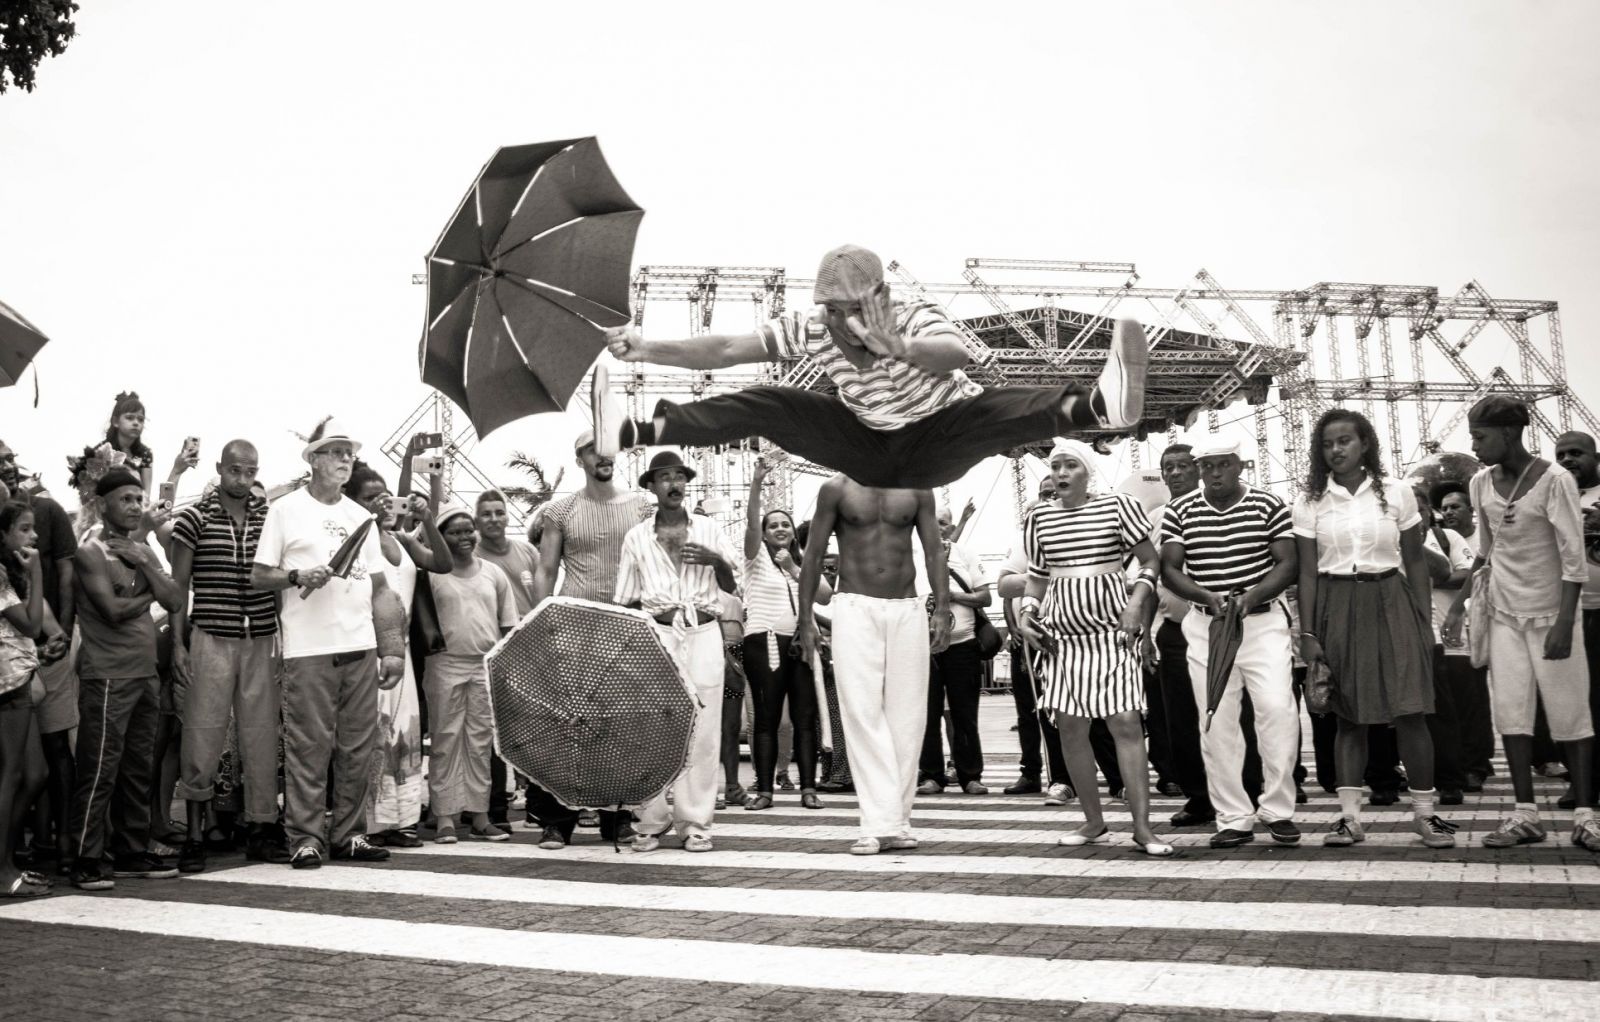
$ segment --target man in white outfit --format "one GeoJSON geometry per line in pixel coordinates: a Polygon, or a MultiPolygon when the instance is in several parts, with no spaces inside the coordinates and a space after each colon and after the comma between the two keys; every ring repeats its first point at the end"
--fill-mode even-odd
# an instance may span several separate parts
{"type": "Polygon", "coordinates": [[[849,851],[862,855],[916,848],[910,822],[927,714],[929,656],[948,648],[952,624],[947,568],[933,495],[927,490],[866,488],[839,474],[824,484],[819,493],[799,584],[796,642],[807,659],[814,657],[819,638],[813,608],[829,537],[838,536],[839,572],[831,607],[833,661],[843,727],[861,814],[861,835],[849,851]],[[933,601],[931,622],[925,598],[915,595],[916,572],[910,535],[914,527],[921,542],[933,601]]]}
{"type": "Polygon", "coordinates": [[[1301,835],[1293,821],[1296,799],[1293,771],[1299,755],[1299,713],[1293,691],[1291,642],[1288,615],[1276,600],[1297,577],[1298,562],[1289,509],[1278,496],[1242,482],[1238,440],[1210,436],[1195,444],[1192,451],[1203,485],[1168,504],[1161,529],[1163,582],[1170,591],[1195,606],[1182,622],[1196,706],[1206,708],[1211,625],[1231,595],[1239,602],[1243,620],[1243,636],[1234,667],[1208,728],[1202,723],[1201,748],[1217,829],[1210,846],[1230,849],[1253,840],[1256,819],[1265,824],[1275,842],[1297,845],[1301,835]],[[1258,806],[1253,807],[1241,779],[1247,748],[1240,718],[1242,697],[1247,690],[1254,708],[1254,724],[1262,766],[1263,786],[1258,806]]]}
{"type": "Polygon", "coordinates": [[[694,723],[689,763],[671,787],[672,801],[664,793],[639,808],[633,852],[657,850],[662,836],[674,828],[684,837],[684,849],[693,852],[712,851],[711,829],[721,768],[720,754],[724,656],[720,618],[723,593],[738,589],[739,557],[714,519],[689,514],[683,505],[688,483],[696,475],[675,451],[658,452],[640,479],[640,486],[653,492],[658,502],[655,515],[631,529],[623,539],[614,603],[639,608],[656,618],[658,634],[698,696],[701,705],[694,723]]]}

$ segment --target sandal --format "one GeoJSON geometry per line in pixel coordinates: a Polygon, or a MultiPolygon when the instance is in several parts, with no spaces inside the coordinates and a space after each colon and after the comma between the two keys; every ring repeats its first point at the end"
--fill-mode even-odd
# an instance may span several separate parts
{"type": "Polygon", "coordinates": [[[1155,841],[1144,843],[1134,840],[1131,846],[1136,850],[1152,857],[1172,857],[1176,851],[1175,846],[1155,841]]]}
{"type": "Polygon", "coordinates": [[[53,887],[54,879],[40,872],[25,869],[21,871],[21,875],[27,884],[46,888],[53,887]]]}
{"type": "Polygon", "coordinates": [[[774,804],[771,794],[759,793],[746,801],[743,808],[748,811],[758,811],[772,808],[774,804]]]}
{"type": "Polygon", "coordinates": [[[804,791],[801,796],[801,804],[804,809],[824,809],[825,805],[815,791],[804,791]]]}
{"type": "Polygon", "coordinates": [[[15,898],[26,898],[41,897],[51,893],[50,888],[37,885],[28,880],[25,874],[19,874],[4,892],[0,893],[0,897],[15,898]]]}

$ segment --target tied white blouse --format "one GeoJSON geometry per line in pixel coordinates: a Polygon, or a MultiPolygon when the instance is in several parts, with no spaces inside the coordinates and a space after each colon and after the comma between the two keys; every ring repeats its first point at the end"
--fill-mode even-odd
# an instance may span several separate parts
{"type": "Polygon", "coordinates": [[[1295,503],[1292,514],[1293,534],[1318,541],[1318,573],[1341,575],[1381,572],[1401,568],[1400,534],[1422,521],[1414,492],[1408,484],[1390,477],[1382,483],[1387,509],[1379,501],[1377,491],[1368,477],[1353,492],[1329,480],[1325,494],[1313,501],[1303,494],[1295,503]]]}

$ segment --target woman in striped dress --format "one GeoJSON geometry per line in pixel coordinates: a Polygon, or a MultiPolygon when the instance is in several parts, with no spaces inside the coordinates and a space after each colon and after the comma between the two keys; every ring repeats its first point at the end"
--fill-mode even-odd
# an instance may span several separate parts
{"type": "Polygon", "coordinates": [[[1095,472],[1092,451],[1078,441],[1062,440],[1051,451],[1050,466],[1057,488],[1056,499],[1036,505],[1027,515],[1023,532],[1029,578],[1019,620],[1024,639],[1044,653],[1041,706],[1055,713],[1068,770],[1086,821],[1059,842],[1068,847],[1105,842],[1111,838],[1102,814],[1089,732],[1093,719],[1104,719],[1114,738],[1132,816],[1135,846],[1150,856],[1171,856],[1173,847],[1157,841],[1149,823],[1149,785],[1142,716],[1145,706],[1140,650],[1155,607],[1156,552],[1149,540],[1151,523],[1138,501],[1125,494],[1091,496],[1095,472]],[[1141,566],[1131,584],[1124,568],[1131,555],[1141,566]]]}

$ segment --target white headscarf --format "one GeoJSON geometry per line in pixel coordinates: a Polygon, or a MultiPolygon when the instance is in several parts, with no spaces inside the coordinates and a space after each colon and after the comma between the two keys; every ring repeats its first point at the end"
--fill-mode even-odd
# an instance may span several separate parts
{"type": "Polygon", "coordinates": [[[1091,493],[1097,492],[1101,481],[1099,464],[1100,456],[1088,445],[1072,438],[1058,438],[1047,459],[1047,464],[1052,466],[1057,456],[1070,455],[1084,465],[1088,473],[1087,490],[1091,493]]]}

